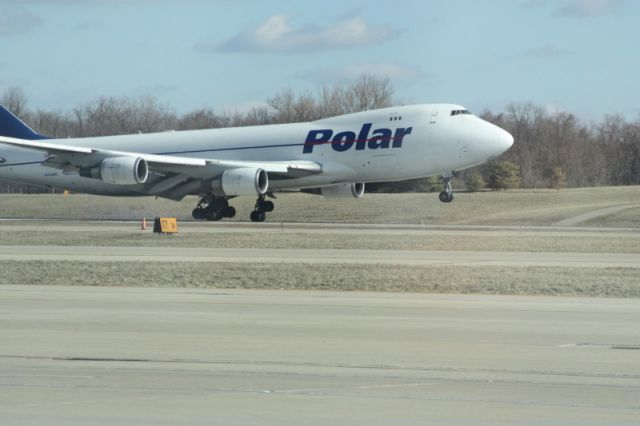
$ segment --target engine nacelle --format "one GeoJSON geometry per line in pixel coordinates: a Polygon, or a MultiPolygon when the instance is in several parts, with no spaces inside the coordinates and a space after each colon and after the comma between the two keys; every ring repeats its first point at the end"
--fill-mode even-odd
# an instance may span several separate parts
{"type": "Polygon", "coordinates": [[[329,198],[362,198],[365,191],[365,183],[354,183],[350,184],[342,184],[333,186],[311,189],[301,191],[304,192],[323,196],[329,198]]]}
{"type": "Polygon", "coordinates": [[[220,178],[212,182],[211,187],[214,193],[221,193],[225,195],[258,195],[265,194],[268,189],[268,177],[267,173],[264,169],[258,168],[243,167],[227,170],[222,174],[220,178]]]}
{"type": "Polygon", "coordinates": [[[80,176],[99,179],[107,183],[119,185],[133,185],[145,183],[148,179],[149,171],[147,161],[140,157],[132,157],[125,156],[121,157],[114,157],[105,159],[98,167],[80,169],[80,176]]]}

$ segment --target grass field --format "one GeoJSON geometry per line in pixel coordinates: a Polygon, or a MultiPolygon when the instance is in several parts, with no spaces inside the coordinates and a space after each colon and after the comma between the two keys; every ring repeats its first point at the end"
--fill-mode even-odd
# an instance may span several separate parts
{"type": "MultiPolygon", "coordinates": [[[[271,222],[306,222],[457,225],[552,225],[561,220],[615,206],[629,206],[629,208],[609,215],[598,216],[588,221],[589,226],[638,227],[640,222],[640,186],[630,187],[615,187],[556,190],[519,190],[457,194],[453,203],[445,204],[439,202],[436,194],[368,194],[362,199],[326,199],[317,196],[302,194],[278,194],[275,211],[269,214],[267,220],[271,222]]],[[[0,195],[0,218],[112,219],[119,220],[136,220],[158,216],[177,217],[180,221],[191,220],[191,212],[198,199],[189,196],[180,202],[145,197],[141,198],[117,198],[73,194],[69,196],[57,195],[0,195]]],[[[232,221],[247,221],[256,199],[249,197],[239,197],[231,201],[239,213],[232,221]]]]}
{"type": "MultiPolygon", "coordinates": [[[[276,209],[267,219],[283,226],[238,227],[239,222],[246,222],[254,202],[253,198],[240,197],[232,201],[239,213],[231,225],[191,222],[190,213],[197,200],[192,197],[179,203],[149,198],[115,198],[80,195],[0,195],[0,218],[57,218],[63,221],[0,221],[0,244],[6,246],[25,245],[120,246],[146,247],[297,248],[436,250],[546,252],[629,253],[640,253],[640,187],[620,187],[564,190],[526,190],[459,194],[452,204],[440,204],[436,194],[368,194],[363,200],[330,200],[303,194],[284,194],[276,199],[276,209]],[[179,235],[165,237],[139,230],[137,223],[100,222],[101,219],[138,220],[155,216],[176,216],[182,224],[179,235]],[[302,231],[290,223],[343,223],[414,225],[407,228],[342,228],[332,224],[302,231]],[[559,222],[572,224],[570,228],[553,226],[559,222]],[[431,228],[430,225],[447,225],[443,228],[431,228]]],[[[0,284],[31,284],[109,286],[169,286],[205,288],[321,289],[351,291],[378,291],[640,297],[640,275],[638,268],[608,268],[464,266],[454,265],[420,266],[380,265],[204,263],[190,264],[149,262],[9,261],[0,258],[0,284]]]]}
{"type": "Polygon", "coordinates": [[[32,230],[12,230],[12,226],[0,228],[0,240],[2,245],[25,245],[147,247],[199,247],[240,248],[359,249],[464,251],[489,251],[611,253],[640,253],[640,232],[626,235],[604,233],[586,236],[569,234],[559,237],[553,233],[494,232],[488,231],[469,233],[464,231],[424,232],[418,231],[403,233],[376,233],[365,229],[355,232],[351,230],[308,233],[285,228],[280,231],[258,234],[246,231],[196,232],[200,227],[195,228],[183,224],[183,232],[173,236],[161,236],[147,232],[137,231],[137,224],[131,224],[130,228],[118,227],[113,230],[107,227],[97,231],[71,232],[64,229],[73,225],[60,224],[57,231],[47,226],[32,225],[32,230]]]}
{"type": "Polygon", "coordinates": [[[24,262],[0,261],[3,273],[0,277],[0,284],[78,285],[89,286],[124,286],[252,289],[415,292],[429,293],[540,295],[599,297],[640,297],[640,277],[636,268],[586,268],[501,267],[421,266],[315,264],[288,264],[202,263],[194,264],[170,263],[102,262],[98,263],[69,261],[61,262],[37,261],[29,262],[29,268],[25,268],[24,262]]]}

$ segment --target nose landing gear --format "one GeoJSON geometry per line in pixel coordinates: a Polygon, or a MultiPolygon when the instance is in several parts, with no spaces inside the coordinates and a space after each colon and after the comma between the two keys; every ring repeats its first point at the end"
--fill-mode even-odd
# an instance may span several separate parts
{"type": "Polygon", "coordinates": [[[454,197],[451,181],[454,176],[453,174],[449,175],[443,175],[442,180],[443,178],[444,184],[444,189],[439,195],[439,200],[444,203],[449,203],[453,201],[454,197]]]}

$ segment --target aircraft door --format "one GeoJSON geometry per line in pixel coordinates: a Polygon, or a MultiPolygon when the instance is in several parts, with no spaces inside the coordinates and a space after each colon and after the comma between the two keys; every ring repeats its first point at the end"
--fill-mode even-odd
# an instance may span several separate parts
{"type": "Polygon", "coordinates": [[[430,124],[435,124],[437,121],[438,115],[438,111],[431,111],[430,116],[430,124]]]}

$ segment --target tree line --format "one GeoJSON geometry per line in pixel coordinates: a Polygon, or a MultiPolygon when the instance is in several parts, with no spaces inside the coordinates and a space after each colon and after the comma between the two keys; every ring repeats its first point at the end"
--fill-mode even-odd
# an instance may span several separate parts
{"type": "MultiPolygon", "coordinates": [[[[473,191],[484,189],[505,189],[517,187],[536,188],[552,188],[640,184],[640,119],[631,122],[618,115],[607,115],[600,122],[586,124],[568,112],[550,112],[539,106],[529,103],[518,104],[512,103],[499,113],[485,111],[477,115],[511,132],[514,137],[514,146],[495,161],[461,173],[456,177],[455,188],[473,191]]],[[[153,97],[101,97],[67,111],[32,109],[24,92],[19,88],[9,88],[0,98],[0,103],[40,133],[57,138],[97,136],[167,131],[230,127],[310,121],[337,115],[401,104],[394,96],[393,87],[389,79],[364,74],[353,83],[323,86],[314,91],[297,93],[290,88],[283,89],[267,100],[265,105],[234,112],[217,112],[210,108],[200,108],[180,115],[153,97]]],[[[437,177],[408,181],[368,185],[369,190],[391,192],[441,191],[441,184],[437,177]]],[[[39,192],[43,189],[9,182],[0,182],[0,192],[39,192]]]]}

